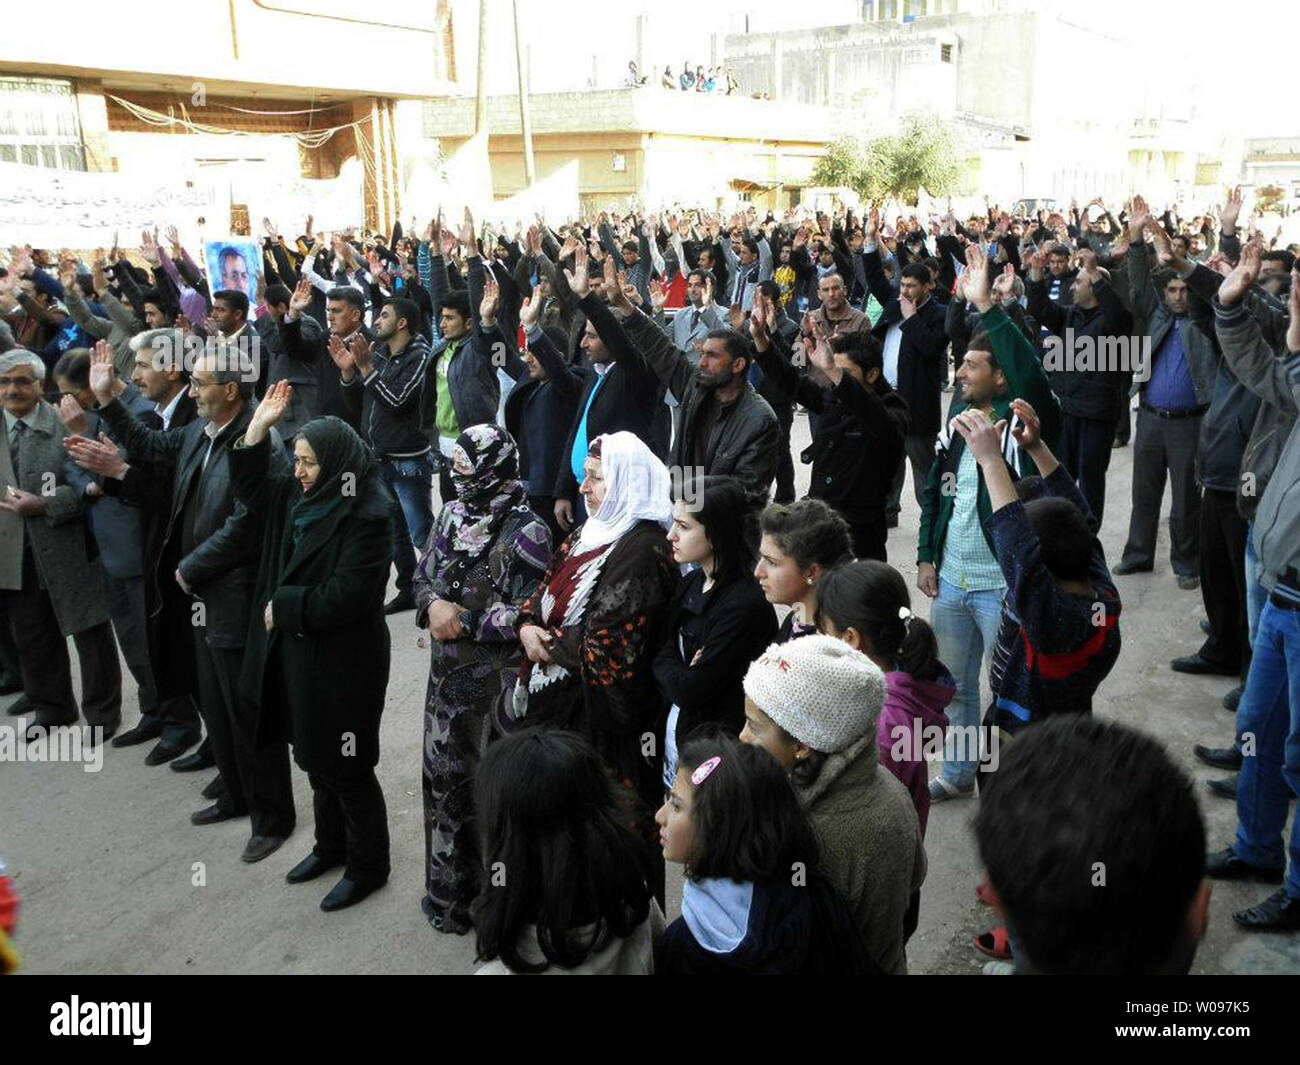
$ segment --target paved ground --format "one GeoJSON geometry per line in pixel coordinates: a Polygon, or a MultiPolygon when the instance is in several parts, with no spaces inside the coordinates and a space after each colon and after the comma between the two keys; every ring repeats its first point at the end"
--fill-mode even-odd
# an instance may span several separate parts
{"type": "MultiPolygon", "coordinates": [[[[421,714],[428,656],[407,613],[393,622],[393,662],[379,771],[388,803],[393,845],[391,884],[357,908],[326,916],[317,907],[333,880],[292,887],[282,877],[311,847],[311,803],[305,776],[294,770],[300,827],[283,849],[256,866],[245,866],[237,858],[248,833],[245,820],[198,828],[187,821],[210,774],[184,775],[142,764],[148,746],[106,752],[102,772],[88,773],[75,764],[6,764],[0,767],[0,850],[23,895],[19,941],[27,973],[337,972],[466,973],[473,970],[473,940],[434,933],[420,914],[423,850],[420,791],[421,714]]],[[[1168,670],[1168,659],[1197,649],[1204,614],[1199,593],[1179,591],[1167,565],[1167,527],[1163,526],[1156,573],[1118,579],[1124,601],[1122,657],[1096,702],[1098,714],[1127,721],[1159,738],[1199,783],[1212,776],[1190,753],[1193,742],[1230,743],[1233,719],[1219,704],[1231,681],[1187,677],[1168,670]]],[[[975,799],[935,806],[927,837],[930,871],[923,893],[920,926],[908,949],[912,973],[977,973],[982,959],[969,944],[988,924],[988,915],[972,897],[978,871],[969,826],[975,799]]],[[[1237,931],[1230,913],[1268,895],[1267,886],[1217,884],[1208,935],[1197,957],[1197,972],[1300,972],[1300,936],[1248,935],[1237,931]]],[[[1104,540],[1113,564],[1126,534],[1132,451],[1114,454],[1104,540]]],[[[917,512],[909,493],[900,528],[890,537],[890,554],[912,583],[917,512]]],[[[1211,847],[1229,843],[1235,823],[1234,806],[1201,791],[1211,847]]],[[[669,911],[677,913],[681,882],[670,873],[669,911]]],[[[806,419],[796,418],[795,455],[807,442],[806,419]]],[[[132,691],[123,710],[126,728],[138,712],[132,691]]],[[[807,487],[808,467],[798,467],[800,492],[807,487]]],[[[927,610],[926,599],[914,592],[919,611],[927,610]]]]}

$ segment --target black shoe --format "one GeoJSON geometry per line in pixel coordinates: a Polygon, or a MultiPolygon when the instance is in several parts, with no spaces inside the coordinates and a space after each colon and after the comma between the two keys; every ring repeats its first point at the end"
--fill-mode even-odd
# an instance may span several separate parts
{"type": "Polygon", "coordinates": [[[1212,748],[1199,744],[1194,746],[1194,753],[1202,762],[1214,768],[1235,772],[1241,769],[1244,759],[1242,754],[1234,748],[1212,748]]]}
{"type": "Polygon", "coordinates": [[[1187,674],[1239,676],[1240,672],[1239,668],[1229,669],[1211,662],[1202,657],[1199,652],[1194,654],[1180,657],[1171,661],[1170,667],[1173,671],[1187,674]]]}
{"type": "Polygon", "coordinates": [[[170,767],[173,771],[182,772],[194,772],[208,769],[215,766],[215,760],[210,751],[210,745],[205,742],[195,751],[188,755],[176,759],[170,763],[170,767]]]}
{"type": "Polygon", "coordinates": [[[1207,636],[1212,635],[1213,631],[1211,626],[1208,620],[1202,619],[1199,624],[1201,631],[1207,636]]]}
{"type": "Polygon", "coordinates": [[[116,748],[123,748],[141,744],[161,736],[163,729],[162,723],[143,717],[136,726],[126,732],[115,737],[112,742],[112,746],[116,748]]]}
{"type": "Polygon", "coordinates": [[[233,811],[223,806],[218,802],[210,806],[200,810],[191,815],[190,819],[192,824],[199,825],[206,825],[247,816],[247,814],[233,811]]]}
{"type": "Polygon", "coordinates": [[[19,696],[7,709],[8,714],[14,716],[24,715],[32,712],[33,708],[31,702],[25,694],[19,696]]]}
{"type": "Polygon", "coordinates": [[[1235,800],[1237,794],[1238,776],[1234,775],[1226,778],[1217,778],[1206,781],[1207,789],[1216,796],[1235,800]]]}
{"type": "Polygon", "coordinates": [[[1153,563],[1143,563],[1132,560],[1122,560],[1114,566],[1111,571],[1113,575],[1126,575],[1136,573],[1145,573],[1153,571],[1153,563]]]}
{"type": "Polygon", "coordinates": [[[92,748],[98,743],[110,741],[117,733],[120,726],[120,721],[110,725],[98,726],[84,725],[84,744],[92,748]]]}
{"type": "Polygon", "coordinates": [[[1285,869],[1261,867],[1244,861],[1237,856],[1230,846],[1224,850],[1207,855],[1205,873],[1209,878],[1221,880],[1256,880],[1267,883],[1281,883],[1285,869]]]}
{"type": "Polygon", "coordinates": [[[1300,930],[1300,899],[1290,897],[1283,888],[1260,904],[1234,914],[1233,918],[1237,925],[1245,929],[1255,931],[1293,931],[1300,930]]]}
{"type": "Polygon", "coordinates": [[[899,528],[899,514],[894,514],[887,516],[887,528],[899,528]]]}
{"type": "Polygon", "coordinates": [[[224,783],[219,773],[216,777],[203,788],[200,793],[203,798],[211,800],[218,800],[224,792],[224,783]]]}
{"type": "Polygon", "coordinates": [[[384,612],[387,616],[415,609],[415,601],[413,595],[409,593],[401,593],[396,596],[385,605],[384,612]]]}
{"type": "Polygon", "coordinates": [[[156,766],[172,761],[183,753],[188,745],[169,743],[161,740],[150,752],[144,761],[147,766],[156,766]]]}
{"type": "Polygon", "coordinates": [[[320,903],[320,908],[327,913],[347,908],[360,902],[386,883],[386,879],[381,881],[362,883],[343,877],[320,903]]]}
{"type": "Polygon", "coordinates": [[[325,859],[313,851],[286,874],[286,881],[293,884],[302,883],[312,880],[337,867],[344,864],[343,859],[325,859]]]}
{"type": "Polygon", "coordinates": [[[1130,440],[1115,437],[1112,442],[1112,448],[1115,449],[1126,447],[1130,440]]]}
{"type": "Polygon", "coordinates": [[[275,852],[285,841],[286,837],[274,836],[253,835],[249,840],[240,856],[241,860],[246,863],[255,863],[275,852]]]}
{"type": "Polygon", "coordinates": [[[73,727],[77,724],[75,720],[71,722],[59,723],[46,723],[34,722],[27,727],[26,734],[26,740],[31,743],[35,740],[48,738],[48,734],[52,729],[73,727]]]}
{"type": "Polygon", "coordinates": [[[1200,586],[1200,581],[1197,575],[1177,574],[1176,579],[1178,587],[1182,590],[1197,590],[1200,586]]]}
{"type": "Polygon", "coordinates": [[[1237,710],[1241,697],[1244,691],[1244,685],[1239,685],[1224,696],[1222,702],[1224,709],[1235,714],[1237,710]]]}

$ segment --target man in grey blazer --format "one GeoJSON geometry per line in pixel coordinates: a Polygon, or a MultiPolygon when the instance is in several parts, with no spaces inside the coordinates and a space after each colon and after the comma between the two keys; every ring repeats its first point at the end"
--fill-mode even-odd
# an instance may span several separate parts
{"type": "Polygon", "coordinates": [[[66,636],[74,637],[82,674],[82,710],[88,724],[104,731],[93,739],[108,739],[120,724],[121,680],[117,649],[110,625],[99,560],[89,556],[80,493],[68,480],[62,440],[68,433],[51,406],[40,398],[46,375],[45,363],[32,352],[16,348],[0,357],[0,401],[4,409],[4,432],[0,437],[0,590],[18,648],[25,693],[36,717],[28,736],[54,726],[76,724],[79,714],[73,691],[66,636]]]}

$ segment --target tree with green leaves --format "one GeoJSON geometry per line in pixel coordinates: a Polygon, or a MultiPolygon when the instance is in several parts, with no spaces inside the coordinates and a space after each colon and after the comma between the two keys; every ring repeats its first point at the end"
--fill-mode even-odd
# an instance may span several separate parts
{"type": "Polygon", "coordinates": [[[850,187],[865,200],[878,201],[888,197],[910,205],[917,202],[918,193],[922,188],[932,196],[950,195],[958,184],[961,168],[953,131],[947,123],[932,116],[913,114],[905,117],[899,132],[883,134],[865,142],[851,136],[834,141],[814,169],[812,180],[815,184],[850,187]]]}

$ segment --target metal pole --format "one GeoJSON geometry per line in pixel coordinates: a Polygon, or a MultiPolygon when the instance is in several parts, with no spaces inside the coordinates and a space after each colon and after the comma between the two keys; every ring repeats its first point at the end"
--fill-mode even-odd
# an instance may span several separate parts
{"type": "Polygon", "coordinates": [[[485,69],[487,64],[488,19],[488,0],[479,0],[478,56],[476,74],[477,80],[475,120],[475,134],[483,132],[487,126],[486,91],[485,69]]]}
{"type": "Polygon", "coordinates": [[[536,180],[529,103],[529,82],[527,66],[525,62],[520,20],[518,0],[513,0],[513,7],[519,102],[523,143],[525,180],[529,188],[536,180]]]}

